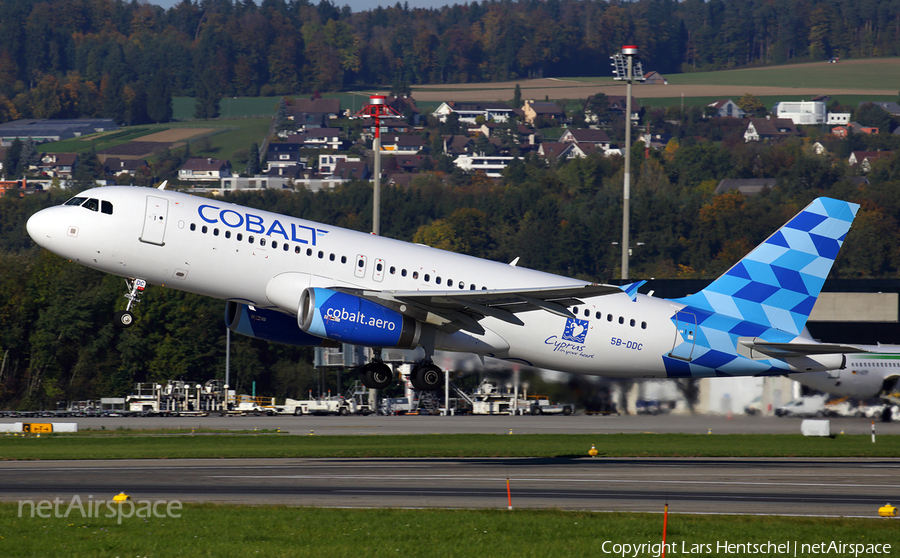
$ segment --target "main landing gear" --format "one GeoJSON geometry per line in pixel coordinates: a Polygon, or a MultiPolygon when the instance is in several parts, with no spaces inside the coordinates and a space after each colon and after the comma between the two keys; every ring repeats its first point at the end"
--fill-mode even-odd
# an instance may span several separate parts
{"type": "Polygon", "coordinates": [[[130,291],[124,296],[129,301],[125,310],[115,312],[113,320],[115,326],[121,328],[127,328],[132,326],[135,319],[134,315],[131,311],[132,306],[140,301],[139,295],[144,291],[146,284],[145,280],[136,278],[132,280],[126,280],[126,284],[130,291]]]}
{"type": "MultiPolygon", "coordinates": [[[[371,389],[385,389],[390,386],[393,380],[393,372],[390,366],[383,362],[380,349],[374,349],[372,361],[360,368],[361,380],[364,385],[371,389]]],[[[432,362],[430,358],[426,359],[415,365],[410,375],[410,380],[415,390],[422,391],[433,391],[440,388],[443,384],[443,371],[432,362]]]]}

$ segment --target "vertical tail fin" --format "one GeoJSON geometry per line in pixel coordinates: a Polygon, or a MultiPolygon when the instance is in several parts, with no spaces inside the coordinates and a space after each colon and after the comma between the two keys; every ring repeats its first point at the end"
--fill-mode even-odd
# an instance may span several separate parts
{"type": "Polygon", "coordinates": [[[775,328],[798,335],[802,331],[858,209],[859,205],[829,198],[818,198],[731,268],[702,291],[676,301],[690,306],[775,328]]]}

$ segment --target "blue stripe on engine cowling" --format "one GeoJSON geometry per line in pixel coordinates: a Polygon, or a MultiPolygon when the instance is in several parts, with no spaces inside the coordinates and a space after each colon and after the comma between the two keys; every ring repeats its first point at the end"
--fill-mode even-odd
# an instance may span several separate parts
{"type": "Polygon", "coordinates": [[[403,327],[403,315],[380,305],[353,295],[319,288],[313,288],[315,304],[313,321],[307,333],[339,341],[373,347],[394,347],[398,345],[403,327]]]}

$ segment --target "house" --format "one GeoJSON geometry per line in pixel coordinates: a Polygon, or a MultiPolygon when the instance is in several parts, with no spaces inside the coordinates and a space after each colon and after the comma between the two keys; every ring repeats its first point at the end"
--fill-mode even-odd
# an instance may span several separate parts
{"type": "MultiPolygon", "coordinates": [[[[512,142],[518,145],[533,145],[536,140],[534,131],[524,124],[518,123],[510,130],[512,142]]],[[[474,130],[489,138],[497,137],[499,129],[504,125],[494,122],[486,122],[474,130]]]]}
{"type": "Polygon", "coordinates": [[[798,137],[801,135],[791,119],[772,119],[768,117],[765,118],[751,118],[748,123],[744,133],[745,142],[754,141],[768,141],[780,139],[788,137],[798,137]]]}
{"type": "Polygon", "coordinates": [[[534,125],[536,119],[540,117],[544,119],[553,119],[561,122],[566,119],[566,115],[555,103],[549,102],[536,102],[528,99],[525,103],[522,109],[525,120],[529,125],[534,125]]]}
{"type": "Polygon", "coordinates": [[[597,129],[574,129],[570,128],[565,131],[558,140],[562,143],[574,143],[582,146],[587,145],[593,145],[605,150],[610,147],[610,139],[605,131],[597,129]]]}
{"type": "Polygon", "coordinates": [[[392,158],[392,162],[398,170],[408,173],[417,173],[426,162],[432,163],[431,158],[427,155],[400,155],[392,158]]]}
{"type": "Polygon", "coordinates": [[[579,144],[571,142],[564,143],[558,142],[546,142],[539,144],[537,152],[538,156],[546,159],[567,160],[586,157],[586,153],[579,144]]]}
{"type": "Polygon", "coordinates": [[[454,156],[471,153],[475,145],[475,140],[469,136],[461,135],[448,135],[443,137],[443,150],[445,154],[454,156]]]}
{"type": "Polygon", "coordinates": [[[39,164],[37,165],[37,169],[41,175],[50,177],[69,178],[71,177],[78,160],[78,155],[73,153],[44,153],[39,164]]]}
{"type": "Polygon", "coordinates": [[[657,85],[667,85],[667,79],[656,71],[651,71],[648,73],[644,74],[644,84],[657,85]]]}
{"type": "Polygon", "coordinates": [[[836,136],[844,138],[850,133],[877,134],[879,133],[879,127],[864,127],[855,122],[851,122],[844,126],[839,126],[832,128],[831,133],[836,136]]]}
{"type": "MultiPolygon", "coordinates": [[[[380,133],[383,138],[386,134],[402,134],[414,132],[413,126],[407,121],[401,118],[387,118],[379,118],[380,133]]],[[[375,118],[364,118],[362,124],[362,129],[361,138],[369,140],[373,140],[375,131],[375,118]]]]}
{"type": "Polygon", "coordinates": [[[745,116],[745,112],[730,99],[722,99],[709,104],[706,106],[716,109],[716,116],[721,117],[727,117],[742,118],[745,116]]]}
{"type": "Polygon", "coordinates": [[[111,175],[119,175],[125,173],[134,177],[138,171],[149,168],[146,160],[140,159],[122,159],[115,157],[107,157],[103,163],[106,174],[111,175]]]}
{"type": "Polygon", "coordinates": [[[756,178],[752,179],[722,179],[716,189],[714,194],[719,194],[731,191],[736,190],[745,195],[755,195],[766,189],[771,189],[775,187],[777,182],[775,178],[756,178]]]}
{"type": "Polygon", "coordinates": [[[900,105],[896,102],[862,102],[857,106],[861,107],[865,104],[869,103],[878,106],[888,112],[891,116],[895,117],[900,116],[900,105]]]}
{"type": "Polygon", "coordinates": [[[359,162],[362,160],[357,157],[351,157],[347,155],[331,154],[320,154],[318,162],[318,170],[320,175],[328,176],[333,174],[337,164],[341,162],[359,162]]]}
{"type": "Polygon", "coordinates": [[[502,176],[502,172],[512,160],[522,158],[509,156],[461,155],[454,160],[454,164],[462,170],[471,173],[481,172],[489,177],[498,178],[502,176]]]}
{"type": "Polygon", "coordinates": [[[850,122],[851,113],[833,113],[829,112],[826,116],[826,125],[844,125],[850,122]]]}
{"type": "Polygon", "coordinates": [[[381,150],[385,152],[389,152],[397,154],[416,154],[424,148],[424,141],[420,135],[416,134],[387,134],[381,136],[381,150]]]}
{"type": "Polygon", "coordinates": [[[334,119],[339,117],[341,111],[339,98],[311,98],[309,99],[294,99],[292,104],[289,108],[289,118],[296,120],[296,115],[320,114],[325,116],[330,119],[334,119]]]}
{"type": "Polygon", "coordinates": [[[229,161],[209,158],[192,158],[187,160],[183,166],[178,170],[178,179],[189,181],[217,182],[224,178],[231,177],[231,166],[229,161]]]}
{"type": "Polygon", "coordinates": [[[504,122],[508,120],[514,113],[513,109],[504,103],[500,102],[460,103],[451,101],[443,103],[432,113],[434,117],[442,122],[446,122],[447,117],[451,114],[457,114],[460,122],[474,124],[480,115],[485,121],[504,122]]]}
{"type": "MultiPolygon", "coordinates": [[[[608,106],[608,110],[612,113],[622,116],[627,112],[627,97],[623,95],[608,95],[607,98],[608,106]]],[[[640,106],[638,99],[633,96],[631,98],[631,106],[632,112],[631,117],[632,121],[639,121],[644,108],[640,106]]]]}
{"type": "Polygon", "coordinates": [[[332,128],[319,128],[307,130],[301,134],[303,148],[322,148],[326,149],[339,150],[343,147],[344,143],[341,137],[342,129],[332,128]]]}
{"type": "Polygon", "coordinates": [[[285,167],[300,165],[300,153],[301,143],[273,143],[268,144],[266,155],[266,170],[271,170],[272,168],[285,167]]]}
{"type": "Polygon", "coordinates": [[[414,126],[420,124],[421,120],[421,115],[414,99],[410,96],[401,96],[397,97],[389,96],[385,100],[385,104],[393,109],[399,114],[404,115],[408,115],[409,119],[414,126]]]}
{"type": "Polygon", "coordinates": [[[337,162],[334,167],[331,176],[347,180],[369,180],[370,175],[367,164],[359,160],[351,161],[346,159],[337,162]]]}
{"type": "Polygon", "coordinates": [[[826,121],[826,114],[827,110],[824,102],[814,101],[801,101],[797,102],[780,102],[776,104],[775,116],[779,119],[789,119],[796,125],[811,125],[824,124],[826,121]]]}
{"type": "Polygon", "coordinates": [[[319,128],[324,128],[328,126],[329,119],[328,115],[320,113],[296,113],[291,117],[295,124],[294,129],[298,131],[319,128]]]}
{"type": "Polygon", "coordinates": [[[849,164],[854,166],[859,165],[864,172],[869,172],[873,163],[877,160],[891,157],[893,155],[893,151],[853,151],[849,158],[849,164]]]}

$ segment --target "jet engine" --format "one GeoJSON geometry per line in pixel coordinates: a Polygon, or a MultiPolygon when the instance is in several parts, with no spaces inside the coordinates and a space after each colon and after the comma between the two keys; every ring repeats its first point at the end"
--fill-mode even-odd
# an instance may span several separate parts
{"type": "Polygon", "coordinates": [[[231,330],[246,336],[273,342],[298,346],[333,346],[334,344],[325,339],[308,334],[298,329],[297,324],[292,316],[276,311],[256,308],[249,305],[232,301],[227,301],[225,315],[226,326],[231,330]]]}
{"type": "Polygon", "coordinates": [[[298,323],[301,330],[310,334],[331,339],[345,343],[381,348],[385,347],[411,349],[418,345],[422,327],[419,322],[389,308],[357,296],[328,289],[310,287],[301,293],[298,315],[298,323]]]}

